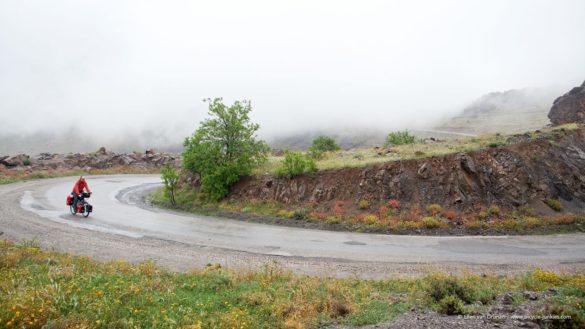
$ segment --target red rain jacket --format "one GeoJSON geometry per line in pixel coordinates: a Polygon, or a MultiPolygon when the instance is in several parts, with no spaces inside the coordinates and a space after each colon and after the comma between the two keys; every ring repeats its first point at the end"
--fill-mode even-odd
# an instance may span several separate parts
{"type": "Polygon", "coordinates": [[[79,194],[83,191],[84,187],[86,189],[88,193],[92,193],[91,192],[85,180],[84,181],[78,180],[75,184],[73,188],[73,193],[79,194]]]}

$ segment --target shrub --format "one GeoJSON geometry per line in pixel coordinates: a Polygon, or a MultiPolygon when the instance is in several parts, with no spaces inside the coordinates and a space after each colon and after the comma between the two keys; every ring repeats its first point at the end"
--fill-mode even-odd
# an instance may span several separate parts
{"type": "Polygon", "coordinates": [[[363,199],[358,202],[358,207],[363,210],[371,208],[370,207],[370,202],[367,200],[363,199]]]}
{"type": "Polygon", "coordinates": [[[546,204],[552,209],[555,211],[559,212],[562,211],[563,207],[560,201],[556,199],[548,198],[544,200],[545,204],[546,204]]]}
{"type": "Polygon", "coordinates": [[[467,289],[463,284],[461,284],[457,278],[450,276],[439,275],[431,275],[426,278],[427,290],[429,295],[434,302],[439,302],[443,299],[448,296],[455,296],[466,303],[470,303],[474,301],[471,289],[467,289]]]}
{"type": "Polygon", "coordinates": [[[556,224],[561,225],[568,225],[572,224],[577,220],[577,216],[570,214],[566,215],[560,216],[555,219],[556,224]]]}
{"type": "Polygon", "coordinates": [[[164,190],[172,205],[176,205],[175,198],[175,192],[179,178],[179,175],[175,169],[168,164],[167,164],[160,169],[164,185],[164,190]]]}
{"type": "Polygon", "coordinates": [[[401,205],[400,201],[396,199],[392,199],[388,201],[388,206],[394,209],[399,209],[401,205]]]}
{"type": "Polygon", "coordinates": [[[558,285],[562,283],[562,281],[556,273],[550,271],[546,271],[541,269],[537,269],[532,272],[532,277],[537,281],[548,284],[553,285],[558,285]]]}
{"type": "Polygon", "coordinates": [[[486,211],[480,211],[478,215],[479,219],[487,219],[489,217],[489,213],[486,211]]]}
{"type": "Polygon", "coordinates": [[[429,214],[433,216],[435,216],[441,213],[442,212],[442,208],[441,205],[437,204],[430,204],[432,205],[428,205],[426,209],[429,214]]]}
{"type": "Polygon", "coordinates": [[[416,139],[415,136],[410,134],[407,130],[404,131],[390,132],[387,137],[385,142],[385,146],[392,145],[400,145],[416,143],[415,142],[416,139]]]}
{"type": "Polygon", "coordinates": [[[537,218],[533,217],[528,217],[524,219],[524,223],[526,227],[530,229],[544,225],[542,219],[537,218]]]}
{"type": "Polygon", "coordinates": [[[326,223],[331,224],[337,224],[341,223],[341,219],[337,217],[333,216],[331,216],[326,219],[326,223]]]}
{"type": "Polygon", "coordinates": [[[449,210],[444,213],[444,217],[451,221],[458,221],[459,217],[459,215],[456,211],[452,210],[449,210]]]}
{"type": "Polygon", "coordinates": [[[319,136],[313,140],[310,148],[309,149],[309,153],[313,158],[317,159],[322,157],[323,153],[341,150],[341,147],[337,143],[334,138],[327,136],[319,136]]]}
{"type": "Polygon", "coordinates": [[[499,216],[501,212],[499,207],[496,205],[491,205],[488,209],[488,213],[491,215],[499,216]]]}
{"type": "Polygon", "coordinates": [[[23,160],[23,165],[25,166],[29,166],[31,165],[31,161],[30,158],[27,157],[27,158],[23,160]]]}
{"type": "Polygon", "coordinates": [[[284,178],[291,179],[303,173],[307,172],[309,173],[316,172],[317,168],[314,160],[306,156],[299,152],[294,152],[286,151],[284,158],[281,163],[280,167],[278,167],[276,172],[278,177],[284,178]]]}
{"type": "Polygon", "coordinates": [[[303,220],[307,219],[307,214],[306,210],[301,208],[302,209],[296,209],[292,214],[292,219],[299,220],[303,220]]]}
{"type": "Polygon", "coordinates": [[[438,308],[438,312],[448,315],[458,315],[465,314],[466,310],[464,304],[462,300],[456,296],[448,295],[439,301],[438,308]]]}
{"type": "Polygon", "coordinates": [[[424,217],[421,222],[422,226],[428,229],[440,228],[441,224],[436,218],[432,217],[424,217]]]}
{"type": "Polygon", "coordinates": [[[294,212],[283,209],[284,210],[279,210],[277,214],[278,217],[288,218],[292,218],[294,213],[294,212]]]}
{"type": "Polygon", "coordinates": [[[378,217],[375,215],[371,214],[367,214],[362,218],[362,222],[367,225],[370,225],[378,223],[378,217]]]}

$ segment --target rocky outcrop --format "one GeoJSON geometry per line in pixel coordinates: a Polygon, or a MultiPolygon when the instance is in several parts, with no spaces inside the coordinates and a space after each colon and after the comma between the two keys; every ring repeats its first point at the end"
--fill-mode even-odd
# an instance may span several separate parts
{"type": "Polygon", "coordinates": [[[61,169],[65,170],[72,169],[105,169],[123,166],[137,168],[159,168],[166,164],[170,164],[174,166],[179,166],[180,162],[180,158],[176,155],[167,153],[158,153],[153,150],[146,150],[144,153],[140,152],[136,152],[128,154],[111,152],[102,147],[98,151],[91,153],[80,154],[82,153],[58,154],[42,153],[32,157],[25,154],[21,154],[13,156],[0,156],[0,165],[11,170],[21,170],[36,171],[61,169]]]}
{"type": "Polygon", "coordinates": [[[292,205],[306,206],[311,205],[330,209],[335,201],[343,201],[347,205],[356,206],[361,199],[369,200],[372,205],[385,203],[391,199],[398,199],[404,204],[424,205],[434,203],[461,210],[470,209],[474,206],[496,204],[505,208],[521,207],[546,198],[558,198],[579,207],[585,206],[585,127],[575,130],[559,130],[549,134],[539,134],[534,138],[514,144],[472,152],[427,158],[391,162],[367,167],[322,171],[312,175],[302,175],[292,180],[280,179],[270,176],[257,178],[251,177],[242,180],[233,187],[230,196],[235,199],[243,198],[276,201],[292,205]]]}
{"type": "Polygon", "coordinates": [[[553,125],[558,125],[570,123],[585,123],[585,81],[580,87],[576,87],[572,89],[567,93],[557,98],[554,102],[548,116],[553,125]]]}

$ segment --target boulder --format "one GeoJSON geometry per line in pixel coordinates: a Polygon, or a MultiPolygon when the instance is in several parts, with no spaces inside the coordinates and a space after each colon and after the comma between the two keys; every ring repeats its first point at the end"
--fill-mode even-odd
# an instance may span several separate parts
{"type": "Polygon", "coordinates": [[[553,125],[560,125],[570,123],[585,123],[585,81],[580,87],[576,87],[572,89],[567,93],[557,98],[554,102],[548,115],[553,125]]]}
{"type": "Polygon", "coordinates": [[[25,154],[19,154],[17,155],[2,159],[0,163],[4,164],[7,167],[27,166],[31,164],[31,161],[29,156],[25,154]]]}
{"type": "Polygon", "coordinates": [[[9,158],[9,156],[0,156],[0,164],[7,166],[7,163],[6,165],[5,160],[9,158]]]}
{"type": "Polygon", "coordinates": [[[50,153],[40,153],[40,154],[36,156],[36,159],[40,161],[44,161],[53,159],[54,157],[54,155],[50,153]]]}

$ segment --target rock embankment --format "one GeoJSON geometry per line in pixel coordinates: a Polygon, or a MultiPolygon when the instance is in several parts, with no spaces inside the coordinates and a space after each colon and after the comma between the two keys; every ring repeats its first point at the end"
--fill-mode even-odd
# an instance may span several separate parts
{"type": "Polygon", "coordinates": [[[554,102],[548,116],[553,125],[558,125],[570,123],[585,123],[585,81],[581,86],[573,88],[567,93],[557,98],[554,102]]]}
{"type": "Polygon", "coordinates": [[[242,180],[233,187],[229,197],[237,199],[276,201],[286,204],[331,209],[337,200],[357,208],[360,200],[368,200],[372,207],[385,204],[392,199],[398,199],[402,204],[421,205],[436,203],[448,208],[472,211],[477,205],[488,206],[494,204],[506,208],[528,206],[534,209],[548,209],[542,202],[548,198],[559,199],[567,210],[584,209],[585,201],[585,127],[573,130],[560,129],[549,133],[537,133],[533,136],[518,136],[512,144],[466,153],[392,162],[360,168],[348,168],[336,170],[322,171],[312,175],[303,175],[291,180],[276,178],[272,176],[250,177],[242,180]]]}
{"type": "Polygon", "coordinates": [[[69,170],[78,170],[107,169],[116,167],[149,168],[157,168],[167,164],[178,166],[181,159],[177,155],[166,153],[160,153],[153,150],[147,150],[144,152],[122,153],[117,153],[108,151],[103,147],[97,151],[92,153],[59,154],[43,153],[34,156],[30,156],[25,154],[21,154],[10,156],[0,156],[0,167],[4,167],[10,170],[19,171],[69,170]]]}

